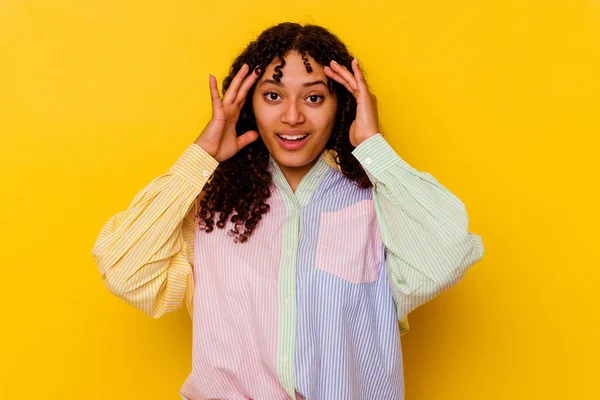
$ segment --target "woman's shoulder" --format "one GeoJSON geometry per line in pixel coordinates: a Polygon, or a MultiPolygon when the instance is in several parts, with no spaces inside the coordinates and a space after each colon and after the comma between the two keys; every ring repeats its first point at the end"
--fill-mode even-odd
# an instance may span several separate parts
{"type": "Polygon", "coordinates": [[[313,198],[313,202],[319,202],[323,200],[332,201],[336,199],[342,199],[344,203],[350,199],[360,200],[372,197],[372,192],[370,188],[361,188],[354,181],[343,174],[340,167],[336,161],[337,152],[334,150],[325,150],[321,156],[331,168],[325,176],[313,198]]]}

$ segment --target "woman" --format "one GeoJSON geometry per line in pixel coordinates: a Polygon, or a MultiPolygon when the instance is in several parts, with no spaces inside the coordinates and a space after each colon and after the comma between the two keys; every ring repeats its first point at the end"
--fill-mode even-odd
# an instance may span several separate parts
{"type": "Polygon", "coordinates": [[[463,203],[431,175],[412,168],[390,146],[380,133],[376,97],[371,93],[360,68],[340,39],[320,26],[283,23],[266,30],[237,57],[223,83],[223,98],[219,94],[215,77],[209,77],[213,116],[195,142],[191,143],[167,173],[156,178],[137,195],[128,209],[113,216],[103,227],[92,253],[109,291],[156,319],[186,303],[193,321],[193,347],[192,370],[180,391],[183,399],[403,399],[404,391],[400,334],[408,329],[407,314],[458,282],[469,267],[483,257],[482,237],[468,231],[468,218],[463,203]]]}

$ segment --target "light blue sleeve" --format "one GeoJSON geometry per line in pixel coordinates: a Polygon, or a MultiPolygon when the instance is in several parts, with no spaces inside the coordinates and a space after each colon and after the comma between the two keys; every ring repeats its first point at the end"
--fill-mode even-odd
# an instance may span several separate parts
{"type": "Polygon", "coordinates": [[[353,152],[374,185],[373,192],[374,205],[385,248],[387,272],[396,306],[399,320],[418,307],[432,299],[461,280],[468,268],[481,259],[484,252],[482,237],[469,231],[469,222],[465,206],[459,198],[439,183],[431,174],[418,171],[402,159],[379,133],[360,144],[353,152]]]}

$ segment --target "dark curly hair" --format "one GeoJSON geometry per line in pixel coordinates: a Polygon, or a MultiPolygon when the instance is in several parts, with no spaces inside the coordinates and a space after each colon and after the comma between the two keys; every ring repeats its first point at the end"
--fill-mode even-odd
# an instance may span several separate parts
{"type": "MultiPolygon", "coordinates": [[[[257,140],[246,146],[234,156],[219,164],[212,177],[206,184],[198,198],[197,214],[200,228],[208,232],[213,232],[215,213],[220,213],[216,224],[217,228],[224,228],[230,215],[235,211],[231,219],[235,227],[228,232],[235,242],[246,242],[263,216],[270,210],[266,201],[271,195],[270,187],[272,176],[268,169],[269,153],[260,135],[257,140]]],[[[222,93],[226,92],[236,74],[245,62],[249,65],[249,74],[256,70],[261,77],[266,67],[276,58],[280,63],[275,68],[273,79],[279,81],[283,74],[281,70],[285,64],[285,56],[292,51],[297,52],[303,57],[307,72],[313,72],[306,54],[310,55],[320,65],[329,65],[332,59],[352,71],[351,64],[353,58],[342,41],[328,30],[320,26],[310,24],[303,26],[297,23],[285,22],[268,28],[262,32],[256,40],[251,42],[233,62],[229,74],[223,81],[222,93]]],[[[349,141],[349,129],[356,116],[356,99],[345,87],[334,80],[328,79],[328,90],[337,94],[338,102],[334,126],[331,136],[324,150],[335,150],[334,158],[341,172],[362,188],[373,187],[361,165],[351,153],[355,148],[349,141]]],[[[238,135],[250,130],[258,131],[252,104],[252,96],[256,82],[249,91],[236,125],[236,131],[238,135]]]]}

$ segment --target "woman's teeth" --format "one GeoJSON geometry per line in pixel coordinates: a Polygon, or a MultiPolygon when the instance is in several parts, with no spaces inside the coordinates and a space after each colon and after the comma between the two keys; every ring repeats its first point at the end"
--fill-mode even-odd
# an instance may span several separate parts
{"type": "Polygon", "coordinates": [[[299,136],[281,135],[277,135],[280,137],[284,139],[292,141],[296,141],[301,140],[308,136],[308,135],[299,136]]]}

